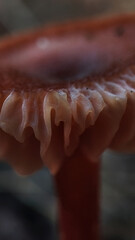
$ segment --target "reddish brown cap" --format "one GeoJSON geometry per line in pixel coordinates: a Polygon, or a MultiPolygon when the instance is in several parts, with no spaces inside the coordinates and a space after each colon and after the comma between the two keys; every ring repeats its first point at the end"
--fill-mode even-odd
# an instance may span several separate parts
{"type": "Polygon", "coordinates": [[[0,46],[0,105],[1,109],[0,116],[0,156],[10,162],[17,171],[24,174],[30,173],[39,168],[44,164],[49,167],[52,173],[57,172],[65,156],[69,156],[80,148],[90,159],[95,160],[106,148],[110,147],[116,150],[135,151],[135,131],[134,127],[135,113],[134,113],[135,101],[135,16],[128,15],[109,19],[85,21],[71,22],[59,25],[47,27],[40,30],[19,36],[10,37],[1,41],[0,46]]]}

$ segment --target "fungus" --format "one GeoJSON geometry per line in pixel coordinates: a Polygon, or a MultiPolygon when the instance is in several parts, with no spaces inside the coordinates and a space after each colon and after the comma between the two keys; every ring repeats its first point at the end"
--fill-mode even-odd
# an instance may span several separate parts
{"type": "Polygon", "coordinates": [[[54,177],[58,194],[60,210],[61,236],[61,240],[85,240],[90,239],[97,240],[99,236],[99,184],[100,156],[107,147],[119,151],[125,151],[134,152],[135,148],[135,112],[134,112],[135,100],[135,15],[129,15],[108,19],[71,22],[59,25],[49,27],[26,34],[10,37],[1,41],[0,46],[0,139],[0,157],[4,159],[10,163],[16,171],[22,174],[29,174],[45,165],[49,168],[54,177]]]}

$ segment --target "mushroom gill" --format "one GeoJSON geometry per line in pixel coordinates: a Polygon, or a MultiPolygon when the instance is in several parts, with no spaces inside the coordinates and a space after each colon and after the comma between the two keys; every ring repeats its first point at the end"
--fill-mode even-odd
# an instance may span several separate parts
{"type": "Polygon", "coordinates": [[[81,148],[93,160],[97,158],[108,146],[118,150],[134,150],[134,114],[133,112],[135,95],[134,76],[135,71],[134,62],[135,47],[134,43],[135,35],[134,29],[135,23],[135,16],[126,16],[107,20],[85,21],[73,23],[72,22],[58,26],[46,28],[29,34],[4,39],[0,44],[0,109],[0,123],[1,135],[0,133],[1,144],[0,155],[11,163],[21,173],[26,174],[31,172],[42,166],[42,160],[45,165],[48,166],[52,173],[56,173],[60,167],[64,156],[71,156],[77,148],[81,148]]]}
{"type": "Polygon", "coordinates": [[[99,170],[99,158],[101,154],[106,148],[110,148],[120,151],[135,151],[135,110],[134,112],[135,101],[135,15],[126,15],[128,16],[115,17],[109,19],[71,22],[59,25],[49,27],[26,34],[11,37],[1,40],[0,45],[0,157],[9,162],[15,170],[22,174],[29,174],[45,165],[49,168],[54,177],[60,204],[61,216],[60,214],[62,228],[61,235],[61,240],[97,240],[99,236],[98,220],[99,212],[99,180],[98,176],[99,170]]]}

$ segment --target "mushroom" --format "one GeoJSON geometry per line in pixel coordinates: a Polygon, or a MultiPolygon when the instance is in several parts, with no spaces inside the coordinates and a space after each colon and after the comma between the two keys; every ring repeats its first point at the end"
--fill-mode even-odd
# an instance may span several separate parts
{"type": "Polygon", "coordinates": [[[44,165],[48,167],[54,177],[57,190],[60,212],[61,240],[85,240],[90,239],[97,240],[99,237],[99,199],[100,187],[99,182],[100,162],[99,158],[105,149],[110,148],[114,150],[133,152],[135,151],[135,111],[134,113],[135,102],[135,15],[124,15],[124,16],[93,20],[71,22],[53,26],[46,27],[42,29],[18,36],[14,36],[1,40],[0,49],[0,157],[4,159],[10,163],[16,171],[22,174],[30,174],[40,168],[44,165]]]}

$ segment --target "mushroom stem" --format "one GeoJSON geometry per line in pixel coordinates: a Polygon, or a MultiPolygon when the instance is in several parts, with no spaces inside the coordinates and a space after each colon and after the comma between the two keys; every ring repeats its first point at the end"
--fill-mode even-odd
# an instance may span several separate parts
{"type": "Polygon", "coordinates": [[[95,240],[99,239],[99,173],[100,161],[93,162],[87,159],[83,154],[78,151],[69,159],[67,159],[59,172],[55,178],[56,182],[56,186],[58,194],[60,215],[60,239],[63,240],[89,240],[87,239],[95,240]]]}

